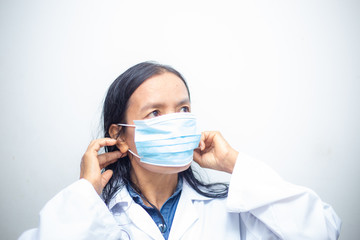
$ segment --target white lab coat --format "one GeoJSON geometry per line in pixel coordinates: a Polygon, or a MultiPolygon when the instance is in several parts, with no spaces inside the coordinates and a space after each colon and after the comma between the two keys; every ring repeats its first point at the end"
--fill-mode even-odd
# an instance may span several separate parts
{"type": "MultiPolygon", "coordinates": [[[[337,239],[340,231],[341,221],[330,206],[322,202],[314,192],[306,188],[294,185],[284,181],[271,169],[264,164],[243,154],[239,154],[231,179],[228,199],[211,199],[198,194],[184,181],[182,192],[173,221],[169,239],[240,239],[244,240],[263,239],[288,239],[295,240],[313,239],[317,240],[328,239],[337,239]]],[[[40,213],[40,223],[37,229],[28,230],[20,236],[19,240],[34,239],[123,239],[151,239],[163,239],[162,235],[154,222],[145,210],[133,201],[125,187],[114,198],[107,207],[87,180],[82,179],[67,187],[46,204],[40,213]]]]}

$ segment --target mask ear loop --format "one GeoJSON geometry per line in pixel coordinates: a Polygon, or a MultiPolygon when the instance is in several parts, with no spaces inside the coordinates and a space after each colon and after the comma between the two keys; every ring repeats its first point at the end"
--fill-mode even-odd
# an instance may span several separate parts
{"type": "Polygon", "coordinates": [[[139,158],[140,160],[141,157],[140,156],[129,149],[128,148],[128,152],[129,152],[133,155],[139,158]]]}
{"type": "MultiPolygon", "coordinates": [[[[116,125],[127,127],[137,127],[134,125],[128,124],[124,124],[120,123],[116,125]]],[[[140,156],[129,149],[128,148],[128,152],[129,152],[133,155],[139,158],[140,160],[141,157],[140,156]]]]}
{"type": "Polygon", "coordinates": [[[121,126],[130,127],[137,127],[135,125],[127,124],[118,123],[117,125],[121,126]]]}

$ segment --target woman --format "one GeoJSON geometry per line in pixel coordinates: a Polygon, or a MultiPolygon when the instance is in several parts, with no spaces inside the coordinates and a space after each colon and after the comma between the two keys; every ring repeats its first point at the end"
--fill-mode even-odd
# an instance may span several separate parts
{"type": "Polygon", "coordinates": [[[340,220],[330,206],[322,202],[316,194],[308,189],[285,182],[275,173],[265,165],[233,149],[218,132],[208,132],[198,133],[196,127],[196,119],[191,113],[189,90],[183,77],[171,67],[149,62],[145,62],[134,66],[119,76],[109,88],[105,101],[103,111],[105,138],[92,141],[82,159],[81,166],[80,180],[63,190],[48,203],[40,213],[40,227],[24,233],[20,239],[234,239],[337,239],[340,231],[340,220]],[[232,174],[230,188],[225,184],[205,184],[196,179],[190,166],[192,159],[202,167],[226,172],[232,174]],[[103,147],[107,149],[106,153],[98,155],[98,151],[103,147]]]}

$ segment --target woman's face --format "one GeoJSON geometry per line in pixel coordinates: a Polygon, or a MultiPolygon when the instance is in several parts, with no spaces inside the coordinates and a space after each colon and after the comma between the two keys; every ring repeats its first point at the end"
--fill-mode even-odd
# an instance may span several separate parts
{"type": "MultiPolygon", "coordinates": [[[[190,101],[187,89],[184,83],[179,77],[172,73],[165,72],[148,79],[139,86],[130,97],[126,114],[126,120],[127,124],[134,124],[133,120],[140,120],[153,118],[170,113],[181,112],[190,112],[190,101]]],[[[169,174],[176,173],[186,170],[190,165],[191,163],[184,167],[164,167],[151,165],[140,162],[139,158],[136,157],[129,153],[128,154],[133,168],[140,167],[152,172],[169,174]]],[[[127,127],[123,138],[132,152],[137,153],[134,138],[135,128],[127,127]]]]}

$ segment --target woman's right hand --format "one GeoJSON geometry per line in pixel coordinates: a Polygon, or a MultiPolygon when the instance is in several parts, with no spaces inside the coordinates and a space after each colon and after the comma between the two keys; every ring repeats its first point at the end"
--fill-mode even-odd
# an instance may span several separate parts
{"type": "Polygon", "coordinates": [[[89,181],[93,186],[98,194],[100,195],[103,189],[108,182],[112,176],[113,172],[112,170],[107,170],[101,174],[101,169],[115,162],[120,158],[125,156],[127,152],[123,153],[119,151],[110,152],[101,154],[98,154],[98,152],[102,147],[107,146],[111,146],[115,145],[117,141],[115,139],[107,138],[103,138],[101,139],[97,139],[92,141],[89,145],[87,150],[83,156],[81,163],[80,178],[83,178],[89,181]]]}

